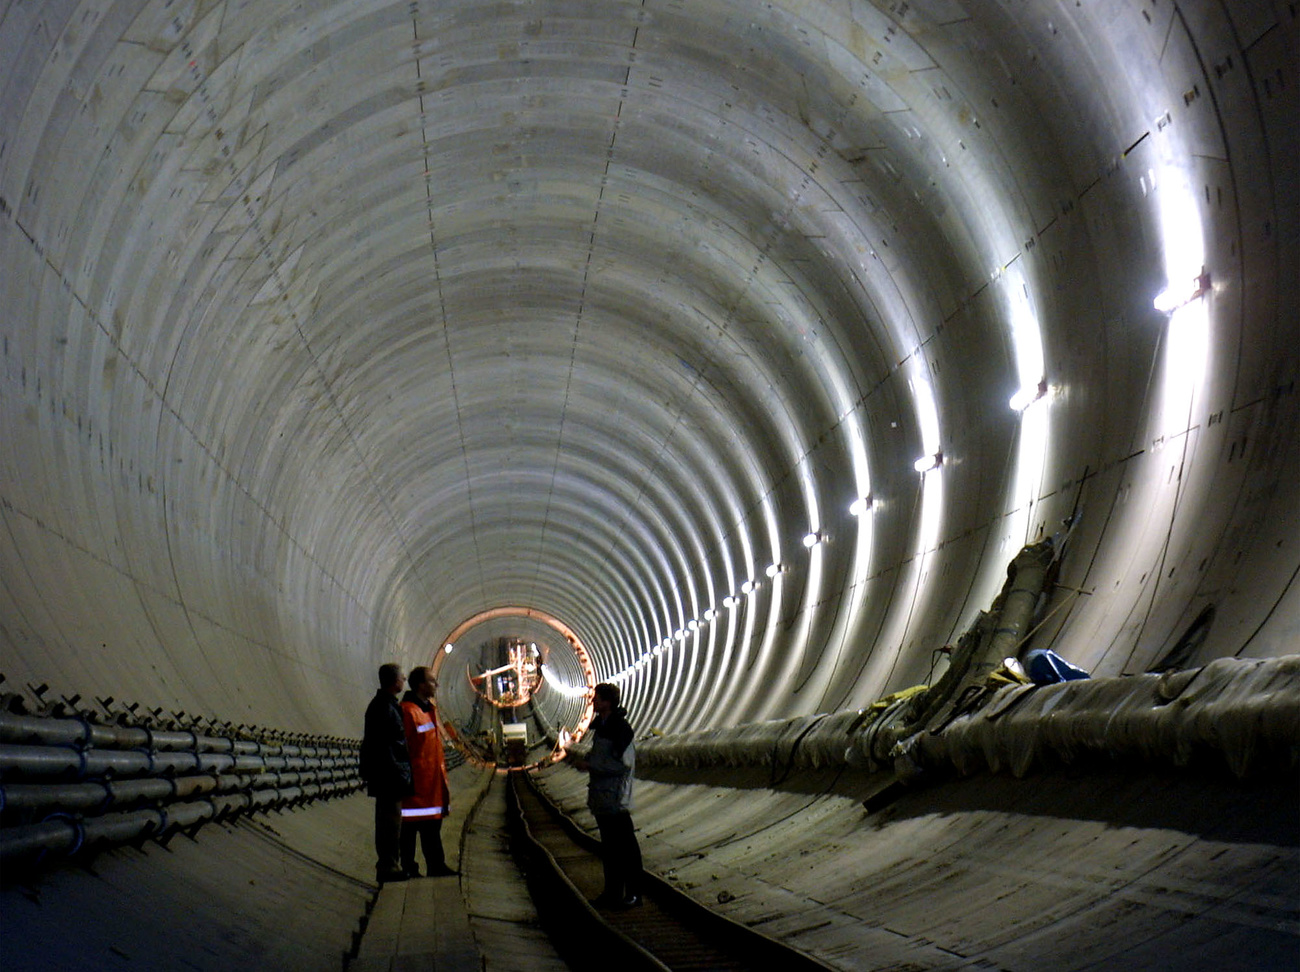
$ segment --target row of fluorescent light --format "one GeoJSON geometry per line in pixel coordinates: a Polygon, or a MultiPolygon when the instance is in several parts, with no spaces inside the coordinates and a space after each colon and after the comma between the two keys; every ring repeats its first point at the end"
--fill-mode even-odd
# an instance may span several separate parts
{"type": "MultiPolygon", "coordinates": [[[[704,625],[716,619],[719,611],[711,607],[704,612],[702,618],[689,621],[686,625],[647,650],[630,666],[615,676],[614,680],[622,680],[677,644],[684,642],[704,625]]],[[[1038,402],[1049,398],[1049,387],[1044,377],[1037,385],[1021,389],[1009,402],[1010,407],[1017,412],[1023,412],[1038,402]]],[[[726,595],[721,602],[725,609],[735,609],[744,597],[752,595],[762,583],[758,580],[748,579],[742,583],[739,592],[726,595]]],[[[937,451],[914,460],[913,467],[918,473],[925,474],[942,467],[944,460],[943,451],[937,451]]],[[[857,498],[847,509],[852,516],[861,517],[875,508],[875,501],[873,495],[857,498]]],[[[803,546],[810,550],[828,541],[829,537],[824,531],[814,530],[803,536],[803,546]]],[[[764,568],[767,578],[774,578],[787,569],[785,564],[773,563],[764,568]]]]}
{"type": "MultiPolygon", "coordinates": [[[[700,618],[690,620],[687,624],[648,649],[630,666],[614,676],[614,680],[620,681],[635,671],[647,665],[665,651],[685,641],[705,625],[717,619],[720,613],[716,608],[710,607],[704,611],[700,618]]],[[[752,596],[762,584],[761,580],[751,578],[744,581],[736,593],[726,595],[722,600],[723,609],[733,610],[740,605],[744,597],[752,596]]],[[[849,513],[857,518],[874,509],[875,502],[873,497],[869,495],[855,500],[849,507],[849,513]]],[[[806,533],[802,541],[804,547],[810,550],[830,540],[829,535],[820,529],[806,533]]],[[[764,570],[765,577],[774,579],[788,570],[788,565],[778,562],[772,562],[764,570]]]]}

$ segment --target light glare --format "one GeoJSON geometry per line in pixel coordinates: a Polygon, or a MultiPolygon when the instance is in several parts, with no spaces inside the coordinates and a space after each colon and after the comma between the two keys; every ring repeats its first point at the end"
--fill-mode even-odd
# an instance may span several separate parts
{"type": "Polygon", "coordinates": [[[942,464],[942,453],[935,452],[934,454],[923,456],[914,461],[913,468],[920,473],[925,473],[937,468],[942,464]]]}

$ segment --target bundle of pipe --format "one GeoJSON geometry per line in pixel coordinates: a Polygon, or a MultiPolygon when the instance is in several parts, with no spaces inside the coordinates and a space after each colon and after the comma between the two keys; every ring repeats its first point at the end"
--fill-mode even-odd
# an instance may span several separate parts
{"type": "Polygon", "coordinates": [[[1003,686],[980,710],[953,720],[942,732],[920,732],[900,741],[894,752],[899,762],[924,768],[946,766],[966,774],[982,769],[1007,770],[1020,777],[1034,767],[1052,763],[1070,763],[1092,755],[1130,761],[1155,761],[1182,767],[1207,757],[1222,761],[1239,778],[1274,771],[1293,771],[1300,763],[1300,655],[1270,659],[1218,659],[1201,668],[1178,672],[1064,682],[1051,685],[1003,686]]]}
{"type": "Polygon", "coordinates": [[[240,736],[202,734],[192,729],[164,729],[95,723],[83,716],[60,718],[0,712],[0,863],[43,861],[50,855],[70,855],[147,839],[166,840],[178,832],[192,833],[202,824],[260,810],[285,809],[354,792],[360,785],[357,742],[334,739],[277,740],[274,731],[242,730],[240,736]]]}
{"type": "Polygon", "coordinates": [[[1062,550],[1050,539],[1024,547],[1009,565],[1006,584],[987,612],[981,612],[951,652],[948,670],[934,686],[915,686],[885,697],[866,709],[801,717],[648,739],[637,744],[640,766],[767,768],[775,781],[791,771],[836,767],[885,771],[905,779],[931,768],[968,773],[984,767],[1021,774],[1048,761],[1069,762],[1086,755],[1158,761],[1184,767],[1196,754],[1214,754],[1240,777],[1267,768],[1294,769],[1300,757],[1300,655],[1266,660],[1219,659],[1199,669],[1126,678],[1100,678],[1042,686],[999,683],[996,667],[1023,648],[1062,550]]]}
{"type": "Polygon", "coordinates": [[[1300,655],[1263,660],[1218,659],[1201,668],[1172,673],[1073,681],[1050,685],[1008,685],[990,693],[980,708],[955,716],[941,714],[928,725],[906,721],[907,695],[881,708],[783,720],[648,739],[638,743],[638,766],[765,767],[775,772],[836,766],[887,770],[906,777],[927,769],[948,769],[967,774],[985,768],[1022,775],[1037,766],[1098,757],[1185,766],[1198,757],[1214,757],[1240,777],[1276,770],[1291,771],[1300,763],[1300,655]]]}
{"type": "Polygon", "coordinates": [[[638,754],[644,764],[739,767],[769,766],[774,774],[800,769],[850,765],[860,768],[878,769],[892,764],[894,746],[911,731],[947,717],[964,689],[983,680],[1006,653],[1013,653],[1026,639],[1036,606],[1060,552],[1053,540],[1048,539],[1022,548],[1008,566],[1006,583],[987,613],[982,611],[951,652],[947,670],[935,686],[915,686],[885,697],[866,709],[828,714],[821,714],[664,737],[639,745],[638,754]]]}

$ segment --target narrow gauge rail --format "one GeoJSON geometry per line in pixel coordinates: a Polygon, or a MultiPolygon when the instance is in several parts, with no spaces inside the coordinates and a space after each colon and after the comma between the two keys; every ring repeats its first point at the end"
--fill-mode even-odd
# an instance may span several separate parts
{"type": "Polygon", "coordinates": [[[524,870],[540,916],[563,958],[575,969],[618,968],[622,971],[722,972],[781,969],[785,972],[826,971],[831,967],[708,909],[656,875],[646,872],[641,906],[619,911],[597,911],[587,900],[603,883],[598,843],[538,792],[527,772],[513,771],[507,789],[509,827],[513,851],[524,870]]]}

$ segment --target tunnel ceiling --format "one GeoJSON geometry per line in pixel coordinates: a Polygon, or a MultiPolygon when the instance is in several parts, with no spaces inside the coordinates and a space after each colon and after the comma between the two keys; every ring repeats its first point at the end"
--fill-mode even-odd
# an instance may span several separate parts
{"type": "Polygon", "coordinates": [[[3,316],[2,643],[9,679],[306,729],[350,731],[379,661],[426,662],[458,623],[493,607],[554,615],[583,639],[602,678],[619,678],[649,724],[675,728],[851,706],[932,675],[935,653],[994,597],[1019,546],[1052,535],[1069,547],[1046,632],[1078,663],[1112,673],[1147,668],[1208,603],[1219,613],[1199,657],[1282,652],[1296,633],[1296,343],[1295,12],[1262,4],[619,1],[148,2],[10,3],[0,21],[0,306],[3,316]]]}

